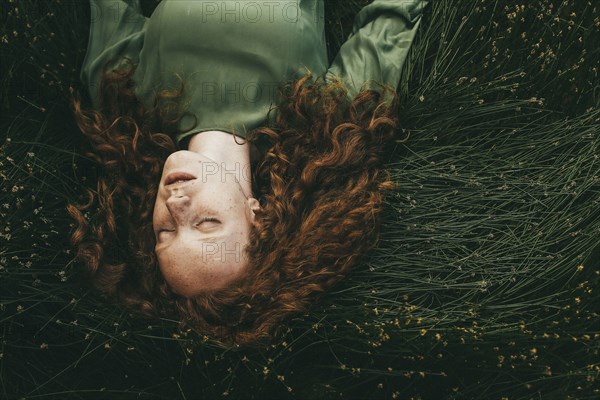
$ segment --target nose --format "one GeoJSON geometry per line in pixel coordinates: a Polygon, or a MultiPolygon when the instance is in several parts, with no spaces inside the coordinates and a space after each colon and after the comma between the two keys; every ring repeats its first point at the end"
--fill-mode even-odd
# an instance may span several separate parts
{"type": "Polygon", "coordinates": [[[189,196],[184,195],[181,193],[173,193],[166,201],[166,205],[169,211],[175,220],[179,223],[184,223],[186,215],[190,204],[190,200],[189,196]]]}

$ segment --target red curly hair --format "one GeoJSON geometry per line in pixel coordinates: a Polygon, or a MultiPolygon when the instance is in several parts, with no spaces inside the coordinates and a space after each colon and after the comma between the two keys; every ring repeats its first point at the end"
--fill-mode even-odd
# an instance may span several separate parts
{"type": "Polygon", "coordinates": [[[379,85],[380,90],[364,90],[351,100],[340,82],[327,83],[307,75],[283,87],[275,120],[249,133],[247,140],[266,149],[253,172],[253,192],[261,197],[260,223],[251,232],[246,252],[250,261],[242,274],[225,288],[190,298],[180,297],[171,291],[160,273],[154,249],[155,239],[152,228],[152,206],[156,198],[163,164],[176,147],[172,137],[183,114],[180,102],[184,88],[183,82],[177,90],[160,92],[149,109],[135,97],[132,76],[136,66],[129,62],[126,67],[116,70],[104,70],[100,85],[100,104],[97,110],[83,109],[77,97],[71,101],[77,124],[90,144],[83,152],[102,168],[95,191],[88,189],[88,201],[84,204],[68,204],[67,211],[77,224],[70,240],[93,286],[103,294],[130,309],[154,316],[178,311],[182,327],[189,326],[227,345],[248,345],[262,343],[276,335],[283,320],[290,315],[307,311],[311,304],[346,275],[376,243],[379,229],[378,218],[386,191],[395,187],[384,165],[398,141],[397,95],[391,88],[379,85]],[[93,219],[83,214],[95,210],[93,219]]]}

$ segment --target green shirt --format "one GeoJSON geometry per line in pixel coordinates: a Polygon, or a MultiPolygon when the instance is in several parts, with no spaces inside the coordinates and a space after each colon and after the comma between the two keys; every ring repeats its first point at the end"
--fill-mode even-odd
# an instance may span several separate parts
{"type": "Polygon", "coordinates": [[[180,132],[175,137],[178,147],[183,148],[194,133],[210,130],[226,131],[244,138],[251,130],[265,123],[268,110],[277,104],[277,90],[281,85],[310,71],[316,77],[323,76],[328,80],[340,78],[347,88],[349,96],[355,96],[366,82],[373,81],[397,87],[402,67],[421,20],[422,12],[429,0],[375,0],[360,11],[355,18],[353,30],[333,61],[328,63],[325,39],[323,0],[211,0],[163,0],[149,18],[142,15],[138,0],[91,0],[91,25],[87,51],[81,72],[81,80],[89,89],[94,106],[98,107],[98,85],[104,64],[115,57],[128,56],[138,65],[133,77],[136,95],[142,103],[151,101],[159,90],[179,88],[177,74],[184,81],[188,110],[196,115],[196,120],[185,118],[180,122],[180,132]]]}

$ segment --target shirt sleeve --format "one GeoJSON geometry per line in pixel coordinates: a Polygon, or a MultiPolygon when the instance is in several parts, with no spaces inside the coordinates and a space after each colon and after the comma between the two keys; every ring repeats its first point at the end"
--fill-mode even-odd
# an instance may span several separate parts
{"type": "Polygon", "coordinates": [[[342,46],[326,74],[326,80],[331,81],[339,78],[348,90],[348,94],[352,99],[357,95],[365,83],[372,81],[389,85],[396,89],[400,79],[401,71],[421,21],[423,10],[430,0],[375,0],[366,6],[356,15],[352,31],[348,39],[342,46]]]}
{"type": "Polygon", "coordinates": [[[99,103],[98,90],[103,67],[109,61],[121,56],[127,56],[136,64],[139,60],[139,54],[143,45],[144,35],[144,28],[147,18],[141,12],[139,0],[90,0],[90,28],[88,44],[86,53],[80,74],[81,81],[88,88],[93,105],[97,107],[99,103]]]}

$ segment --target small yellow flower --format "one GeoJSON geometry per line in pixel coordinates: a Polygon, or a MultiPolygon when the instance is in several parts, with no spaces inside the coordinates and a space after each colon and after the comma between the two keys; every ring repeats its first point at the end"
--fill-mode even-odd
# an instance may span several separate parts
{"type": "Polygon", "coordinates": [[[537,354],[537,350],[535,347],[530,349],[530,353],[531,355],[535,355],[537,354]]]}

